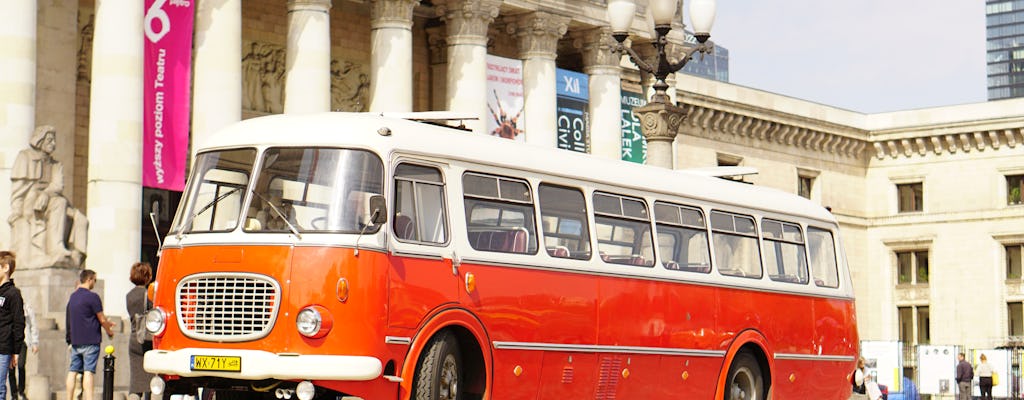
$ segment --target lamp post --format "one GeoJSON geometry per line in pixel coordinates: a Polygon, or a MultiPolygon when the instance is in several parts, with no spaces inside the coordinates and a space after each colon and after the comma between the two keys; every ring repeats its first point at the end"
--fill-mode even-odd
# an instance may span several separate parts
{"type": "Polygon", "coordinates": [[[648,141],[648,157],[647,164],[669,168],[673,168],[672,155],[672,143],[679,126],[685,117],[685,110],[671,103],[667,91],[669,87],[666,81],[667,76],[683,68],[692,58],[695,53],[707,54],[713,50],[713,44],[708,41],[715,14],[715,0],[690,0],[690,17],[698,44],[688,47],[676,63],[671,61],[666,51],[672,21],[676,14],[678,0],[651,0],[649,6],[655,25],[656,38],[652,44],[657,51],[657,59],[653,64],[646,61],[635,51],[624,43],[629,35],[629,29],[634,18],[636,5],[632,0],[608,0],[607,10],[613,38],[617,41],[616,51],[627,54],[631,60],[641,71],[652,74],[655,78],[654,93],[648,105],[635,110],[640,116],[642,130],[648,141]]]}

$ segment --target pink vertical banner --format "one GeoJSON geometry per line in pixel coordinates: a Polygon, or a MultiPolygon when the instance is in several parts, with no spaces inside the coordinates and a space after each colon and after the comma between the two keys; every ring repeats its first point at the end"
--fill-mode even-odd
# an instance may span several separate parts
{"type": "Polygon", "coordinates": [[[144,34],[144,48],[143,186],[178,191],[182,191],[185,183],[185,172],[189,133],[191,60],[194,13],[194,0],[145,0],[144,34]]]}

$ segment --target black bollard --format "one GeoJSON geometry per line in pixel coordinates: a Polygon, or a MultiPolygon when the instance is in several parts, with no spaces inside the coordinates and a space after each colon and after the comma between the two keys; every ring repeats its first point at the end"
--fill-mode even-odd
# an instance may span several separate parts
{"type": "Polygon", "coordinates": [[[106,354],[104,358],[104,379],[102,396],[103,400],[113,400],[114,386],[115,357],[112,354],[114,350],[113,347],[108,345],[105,350],[106,354]]]}

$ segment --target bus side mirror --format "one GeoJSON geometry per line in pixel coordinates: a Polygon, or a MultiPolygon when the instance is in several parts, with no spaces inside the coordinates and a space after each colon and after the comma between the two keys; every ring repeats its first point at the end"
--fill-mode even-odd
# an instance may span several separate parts
{"type": "Polygon", "coordinates": [[[387,222],[387,214],[388,214],[384,196],[380,195],[374,195],[369,198],[370,222],[375,225],[381,225],[387,222]]]}

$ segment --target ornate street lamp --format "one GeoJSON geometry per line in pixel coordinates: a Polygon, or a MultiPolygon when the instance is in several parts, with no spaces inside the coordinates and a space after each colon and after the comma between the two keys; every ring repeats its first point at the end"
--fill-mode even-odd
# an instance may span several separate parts
{"type": "Polygon", "coordinates": [[[654,64],[649,63],[630,47],[624,44],[629,35],[629,29],[634,19],[636,6],[633,0],[608,0],[607,10],[613,38],[617,41],[616,51],[628,54],[631,61],[642,71],[652,74],[655,78],[653,88],[655,92],[647,106],[635,110],[641,115],[642,129],[648,140],[648,164],[673,168],[671,145],[677,130],[685,115],[684,110],[671,103],[667,92],[669,87],[666,81],[667,76],[680,70],[689,62],[695,53],[707,54],[713,50],[713,43],[708,41],[715,14],[715,0],[684,0],[690,2],[690,18],[698,44],[687,48],[677,62],[671,62],[666,51],[671,24],[676,14],[678,0],[651,0],[649,6],[655,25],[656,40],[652,44],[657,51],[658,57],[654,64]]]}

